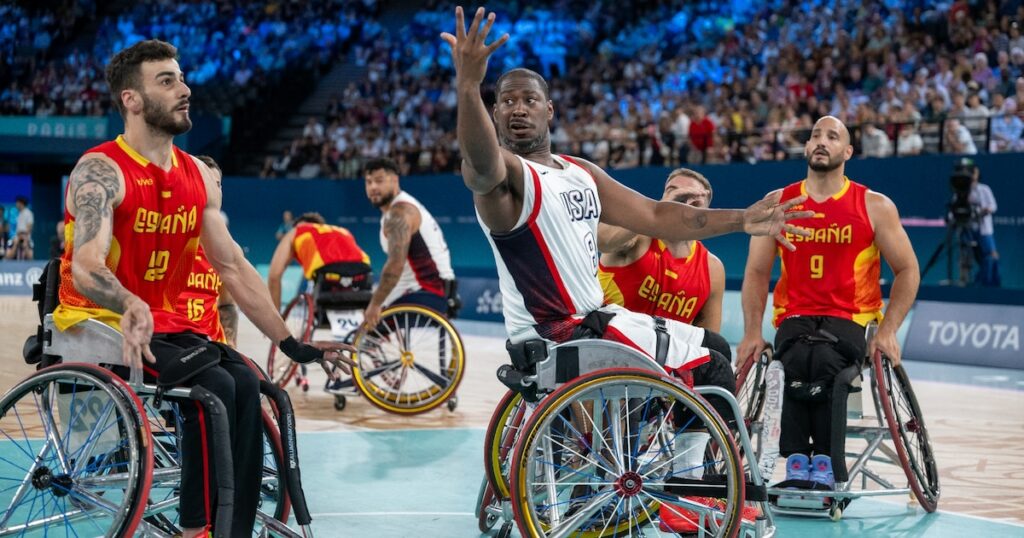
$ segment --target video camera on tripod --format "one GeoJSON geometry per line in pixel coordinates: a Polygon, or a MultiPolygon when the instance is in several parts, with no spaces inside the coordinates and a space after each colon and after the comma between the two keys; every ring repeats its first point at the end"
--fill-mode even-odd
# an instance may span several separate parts
{"type": "Polygon", "coordinates": [[[965,226],[978,218],[977,211],[970,201],[970,195],[977,168],[972,159],[964,158],[956,162],[950,178],[950,186],[953,193],[952,201],[948,205],[947,224],[965,226]]]}

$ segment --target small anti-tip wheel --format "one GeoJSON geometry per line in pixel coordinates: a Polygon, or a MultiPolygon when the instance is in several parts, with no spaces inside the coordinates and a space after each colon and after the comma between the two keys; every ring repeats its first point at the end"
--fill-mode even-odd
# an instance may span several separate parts
{"type": "Polygon", "coordinates": [[[507,520],[501,527],[497,533],[496,532],[495,538],[510,538],[512,532],[513,522],[507,520]]]}
{"type": "Polygon", "coordinates": [[[450,412],[454,412],[456,410],[458,403],[458,396],[452,396],[446,403],[447,407],[450,412]]]}
{"type": "Polygon", "coordinates": [[[346,397],[343,395],[335,395],[334,408],[338,411],[343,411],[346,406],[346,397]]]}
{"type": "Polygon", "coordinates": [[[833,505],[829,510],[829,515],[830,519],[834,522],[838,522],[842,518],[843,512],[843,508],[838,505],[833,505]]]}

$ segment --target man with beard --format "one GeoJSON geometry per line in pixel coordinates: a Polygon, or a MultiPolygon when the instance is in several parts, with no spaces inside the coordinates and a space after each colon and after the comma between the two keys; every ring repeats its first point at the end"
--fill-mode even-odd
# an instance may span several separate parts
{"type": "Polygon", "coordinates": [[[480,94],[489,56],[508,39],[508,34],[488,45],[484,43],[496,17],[479,8],[467,33],[460,6],[455,12],[456,34],[441,34],[451,47],[456,76],[458,103],[457,131],[463,157],[462,170],[465,184],[473,192],[478,218],[496,257],[506,327],[511,345],[538,339],[558,343],[586,335],[619,341],[653,357],[664,358],[666,369],[686,376],[692,369],[694,380],[735,389],[729,362],[719,350],[729,346],[719,334],[679,322],[631,312],[617,305],[606,305],[598,274],[597,224],[601,222],[672,242],[700,239],[733,232],[773,236],[789,248],[793,247],[783,233],[805,234],[785,222],[789,219],[812,216],[810,212],[786,212],[804,200],[800,197],[780,204],[778,192],[743,210],[707,210],[669,201],[653,201],[620,184],[595,164],[577,157],[552,155],[549,124],[554,110],[545,79],[531,70],[516,67],[498,78],[492,124],[480,94]],[[657,345],[667,340],[667,348],[657,345]]]}
{"type": "MultiPolygon", "coordinates": [[[[189,105],[190,92],[176,58],[177,50],[168,43],[149,39],[118,52],[108,64],[106,73],[112,99],[125,121],[125,134],[85,152],[70,175],[65,212],[68,245],[60,263],[60,304],[54,312],[55,325],[62,331],[89,318],[108,324],[123,333],[123,363],[142,369],[150,381],[166,368],[203,363],[211,367],[196,371],[184,384],[200,385],[218,397],[225,406],[229,422],[234,484],[232,537],[251,536],[259,500],[263,450],[258,379],[232,348],[211,342],[185,313],[174,310],[175,300],[186,286],[200,240],[212,265],[244,314],[287,355],[298,362],[329,362],[344,369],[353,362],[340,352],[353,349],[341,344],[324,345],[323,349],[296,342],[277,312],[260,277],[230,235],[220,211],[222,195],[219,178],[207,165],[173,145],[173,137],[190,130],[189,105]]],[[[184,537],[205,536],[212,524],[216,490],[211,468],[205,412],[199,404],[184,403],[178,407],[183,415],[181,456],[180,521],[184,537]]]]}
{"type": "Polygon", "coordinates": [[[807,199],[795,208],[813,211],[813,217],[793,222],[811,234],[804,237],[788,237],[800,246],[795,252],[783,249],[771,238],[751,238],[742,289],[745,335],[737,350],[740,361],[751,360],[764,344],[761,331],[770,275],[776,252],[782,260],[782,272],[774,291],[774,324],[778,329],[775,339],[776,350],[785,345],[792,350],[779,358],[783,362],[787,385],[781,419],[780,453],[787,457],[787,479],[809,479],[831,486],[831,381],[850,362],[831,346],[796,346],[803,336],[831,335],[856,347],[858,355],[865,356],[865,325],[873,321],[881,321],[869,352],[881,351],[898,365],[901,357],[896,333],[914,301],[920,281],[917,259],[891,199],[845,177],[845,164],[853,152],[847,127],[834,116],[818,119],[804,148],[808,166],[806,178],[781,189],[781,200],[807,199]],[[889,303],[884,315],[880,283],[880,255],[886,259],[894,274],[889,303]],[[796,381],[808,390],[792,390],[796,381]]]}
{"type": "Polygon", "coordinates": [[[380,238],[381,246],[387,255],[376,289],[364,314],[366,326],[373,327],[379,322],[382,309],[393,304],[413,304],[427,307],[443,314],[447,311],[447,295],[455,277],[451,266],[449,250],[440,227],[427,209],[399,186],[399,170],[397,164],[386,158],[370,160],[364,167],[365,188],[368,200],[382,211],[380,238]]]}

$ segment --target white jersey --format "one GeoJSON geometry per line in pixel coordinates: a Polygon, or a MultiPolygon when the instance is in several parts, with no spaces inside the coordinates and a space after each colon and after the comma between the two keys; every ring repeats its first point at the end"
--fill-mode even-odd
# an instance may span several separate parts
{"type": "Polygon", "coordinates": [[[513,230],[506,233],[492,233],[476,214],[494,252],[502,295],[505,323],[509,338],[514,343],[539,337],[558,342],[568,339],[581,317],[603,305],[603,293],[598,277],[597,225],[601,214],[601,205],[594,179],[587,170],[566,158],[553,156],[559,167],[549,167],[520,158],[523,167],[524,187],[522,212],[513,230]]]}
{"type": "MultiPolygon", "coordinates": [[[[440,227],[427,209],[416,198],[401,190],[391,204],[404,203],[412,205],[419,210],[421,221],[418,231],[411,236],[408,254],[398,283],[384,301],[385,306],[389,305],[401,296],[421,290],[443,296],[445,292],[443,280],[454,280],[454,273],[451,264],[449,250],[440,227]]],[[[388,241],[384,234],[383,224],[380,233],[380,242],[385,254],[388,250],[388,241]]]]}

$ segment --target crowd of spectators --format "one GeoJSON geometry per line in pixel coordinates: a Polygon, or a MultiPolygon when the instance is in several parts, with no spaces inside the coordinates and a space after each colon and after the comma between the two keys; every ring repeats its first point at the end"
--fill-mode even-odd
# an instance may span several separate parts
{"type": "MultiPolygon", "coordinates": [[[[0,114],[45,116],[56,115],[104,115],[110,110],[110,99],[104,76],[104,65],[116,51],[145,39],[162,39],[175,45],[189,84],[194,88],[215,83],[231,91],[261,89],[273,73],[300,66],[311,67],[331,62],[340,48],[361,38],[364,22],[376,16],[378,9],[376,0],[287,0],[263,2],[247,2],[239,0],[196,0],[190,1],[150,0],[134,4],[129,10],[101,18],[92,38],[79,39],[75,44],[87,44],[58,55],[53,54],[53,43],[49,35],[68,24],[55,12],[34,13],[14,6],[0,7],[0,48],[6,61],[25,68],[0,71],[0,114]]],[[[97,11],[90,5],[75,12],[94,17],[97,11]]]]}
{"type": "MultiPolygon", "coordinates": [[[[489,80],[514,65],[533,68],[548,78],[555,109],[551,138],[555,151],[581,155],[610,168],[702,162],[751,162],[801,157],[803,143],[815,119],[831,113],[850,125],[859,154],[868,158],[936,152],[1023,151],[1024,83],[1024,8],[1021,1],[850,1],[617,2],[585,5],[562,0],[546,7],[521,7],[515,3],[494,6],[498,20],[490,35],[511,34],[511,39],[491,59],[489,80]]],[[[313,118],[292,146],[265,161],[263,175],[358,177],[363,160],[389,154],[408,173],[457,172],[460,160],[454,135],[455,99],[449,53],[436,34],[452,25],[452,6],[432,6],[420,11],[398,37],[382,32],[378,41],[355,56],[369,67],[367,77],[335,98],[323,117],[313,118]]]]}

